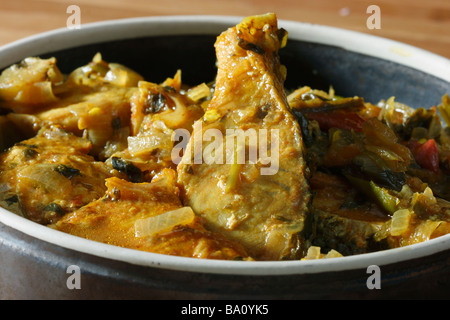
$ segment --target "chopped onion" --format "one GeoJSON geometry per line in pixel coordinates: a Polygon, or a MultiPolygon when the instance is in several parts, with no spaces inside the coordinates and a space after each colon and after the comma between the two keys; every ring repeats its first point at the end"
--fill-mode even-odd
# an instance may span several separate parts
{"type": "Polygon", "coordinates": [[[211,96],[211,89],[204,83],[201,84],[196,86],[192,88],[187,91],[187,95],[192,101],[197,102],[202,99],[207,98],[211,96]]]}
{"type": "Polygon", "coordinates": [[[240,180],[240,175],[242,168],[242,164],[239,164],[237,160],[238,148],[239,148],[235,143],[234,148],[234,160],[232,164],[231,163],[230,168],[226,183],[226,192],[229,192],[236,188],[240,180]]]}
{"type": "Polygon", "coordinates": [[[212,122],[220,119],[221,118],[221,114],[216,110],[215,109],[211,109],[211,110],[206,111],[203,117],[203,120],[206,122],[212,122]]]}
{"type": "Polygon", "coordinates": [[[191,207],[183,207],[178,209],[166,212],[162,214],[156,216],[143,219],[140,219],[135,222],[135,237],[141,237],[152,236],[159,233],[163,232],[167,232],[171,230],[178,225],[187,225],[193,222],[195,215],[191,207]]]}
{"type": "Polygon", "coordinates": [[[450,99],[448,95],[449,94],[445,94],[442,99],[442,105],[441,103],[438,107],[438,109],[447,126],[450,126],[450,99]]]}
{"type": "Polygon", "coordinates": [[[426,200],[426,203],[431,206],[431,205],[435,205],[437,202],[437,201],[435,197],[431,188],[430,187],[426,187],[423,193],[424,196],[426,200]]]}
{"type": "Polygon", "coordinates": [[[409,210],[407,209],[402,209],[395,211],[392,217],[391,223],[390,234],[393,236],[399,236],[406,232],[408,230],[410,218],[411,218],[411,214],[409,210]]]}
{"type": "Polygon", "coordinates": [[[333,249],[331,249],[325,256],[325,258],[332,258],[343,257],[343,255],[337,251],[333,249]]]}
{"type": "Polygon", "coordinates": [[[307,254],[304,259],[306,260],[325,259],[341,257],[343,257],[343,255],[337,251],[333,249],[332,249],[326,254],[322,254],[321,252],[321,248],[318,246],[310,246],[308,249],[307,254]]]}
{"type": "Polygon", "coordinates": [[[305,257],[306,260],[319,259],[321,258],[321,248],[317,246],[310,246],[308,249],[307,254],[305,257]]]}

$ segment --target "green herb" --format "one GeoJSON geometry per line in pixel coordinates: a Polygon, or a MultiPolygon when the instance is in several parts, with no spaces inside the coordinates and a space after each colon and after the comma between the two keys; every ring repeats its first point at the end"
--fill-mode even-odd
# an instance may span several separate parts
{"type": "Polygon", "coordinates": [[[27,149],[24,149],[23,153],[26,158],[33,158],[39,153],[35,150],[30,148],[25,148],[27,149]]]}
{"type": "Polygon", "coordinates": [[[74,176],[81,175],[80,171],[77,169],[61,164],[60,164],[55,168],[55,172],[56,171],[65,177],[69,179],[72,179],[74,176]]]}
{"type": "Polygon", "coordinates": [[[398,198],[390,194],[387,189],[381,187],[376,184],[372,181],[370,181],[370,191],[375,199],[380,205],[381,207],[389,213],[392,214],[396,211],[399,200],[398,198]]]}
{"type": "Polygon", "coordinates": [[[121,127],[121,121],[120,117],[117,117],[112,120],[111,125],[114,131],[115,130],[119,130],[121,127]]]}
{"type": "Polygon", "coordinates": [[[166,97],[163,94],[159,93],[155,94],[149,93],[149,94],[146,101],[144,105],[144,112],[145,114],[156,113],[160,111],[165,105],[166,101],[166,97]]]}
{"type": "Polygon", "coordinates": [[[35,149],[35,148],[39,147],[37,145],[33,144],[28,144],[19,142],[19,143],[16,144],[16,146],[21,146],[35,149]]]}
{"type": "Polygon", "coordinates": [[[265,53],[264,49],[263,49],[259,46],[253,43],[247,41],[239,37],[238,38],[238,46],[245,50],[249,50],[261,55],[265,53]]]}
{"type": "Polygon", "coordinates": [[[377,203],[387,214],[391,215],[396,211],[399,200],[398,198],[390,193],[388,189],[382,187],[375,183],[376,182],[366,180],[349,174],[344,174],[348,181],[359,190],[364,194],[377,203]]]}
{"type": "Polygon", "coordinates": [[[279,28],[276,33],[280,43],[280,48],[282,48],[286,46],[288,37],[288,31],[283,28],[279,28]]]}
{"type": "Polygon", "coordinates": [[[353,159],[353,163],[359,168],[361,174],[364,175],[367,180],[372,180],[381,186],[397,191],[401,191],[402,188],[406,181],[406,177],[405,172],[395,172],[389,169],[386,165],[384,161],[380,158],[370,153],[365,153],[357,156],[353,159]]]}
{"type": "Polygon", "coordinates": [[[36,149],[38,148],[38,146],[34,144],[28,144],[20,142],[18,143],[16,143],[15,146],[20,147],[25,147],[25,149],[23,151],[24,157],[28,158],[32,158],[36,156],[38,153],[36,149]]]}
{"type": "MultiPolygon", "coordinates": [[[[410,139],[414,129],[423,128],[427,129],[427,133],[436,115],[435,111],[422,108],[418,108],[405,122],[403,130],[403,139],[408,140],[410,139]]],[[[436,131],[440,132],[440,128],[436,131]]]]}
{"type": "Polygon", "coordinates": [[[264,119],[267,115],[271,107],[270,102],[259,107],[256,114],[259,119],[264,119]]]}
{"type": "Polygon", "coordinates": [[[9,207],[11,205],[18,202],[19,200],[17,195],[14,195],[9,198],[5,199],[6,202],[9,207]]]}
{"type": "Polygon", "coordinates": [[[62,215],[63,213],[62,208],[61,210],[60,206],[55,203],[51,203],[47,205],[44,209],[46,211],[56,212],[57,213],[62,215]]]}
{"type": "Polygon", "coordinates": [[[174,93],[176,92],[176,89],[174,87],[170,86],[163,86],[163,88],[165,92],[174,93]]]}
{"type": "Polygon", "coordinates": [[[124,173],[129,177],[130,181],[135,182],[137,183],[141,181],[142,175],[142,173],[140,169],[135,166],[130,162],[119,158],[117,157],[112,157],[111,159],[112,167],[117,170],[124,173]]]}

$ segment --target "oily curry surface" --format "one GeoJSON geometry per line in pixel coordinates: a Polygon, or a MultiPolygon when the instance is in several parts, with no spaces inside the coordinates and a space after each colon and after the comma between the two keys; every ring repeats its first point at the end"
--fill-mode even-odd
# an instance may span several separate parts
{"type": "Polygon", "coordinates": [[[189,87],[182,82],[182,69],[162,83],[155,83],[123,65],[104,61],[99,53],[89,62],[66,75],[60,72],[55,58],[45,59],[30,57],[4,70],[0,77],[0,205],[6,209],[54,229],[88,239],[123,247],[163,254],[206,259],[253,260],[318,259],[365,253],[423,242],[450,233],[450,100],[445,92],[440,106],[425,106],[416,110],[397,102],[394,97],[380,97],[379,104],[373,104],[360,97],[340,97],[331,89],[327,92],[304,86],[289,92],[283,86],[287,71],[277,53],[286,45],[288,32],[279,27],[274,13],[246,18],[218,36],[216,41],[217,75],[211,82],[189,87]]]}

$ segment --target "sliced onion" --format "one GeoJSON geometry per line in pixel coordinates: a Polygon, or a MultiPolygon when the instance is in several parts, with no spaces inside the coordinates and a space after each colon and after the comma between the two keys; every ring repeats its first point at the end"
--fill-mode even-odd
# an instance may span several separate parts
{"type": "Polygon", "coordinates": [[[137,86],[140,81],[144,80],[144,78],[133,70],[126,67],[120,64],[114,63],[109,63],[108,65],[110,69],[106,74],[104,78],[105,81],[110,83],[114,85],[125,87],[130,87],[137,86]]]}
{"type": "Polygon", "coordinates": [[[415,228],[414,233],[412,237],[412,243],[418,243],[422,242],[427,241],[432,238],[432,235],[443,221],[439,221],[427,220],[421,223],[420,224],[420,225],[415,228]]]}
{"type": "Polygon", "coordinates": [[[411,216],[410,210],[406,209],[401,209],[396,211],[395,211],[392,217],[391,223],[390,234],[393,236],[399,236],[406,232],[408,229],[411,216]]]}
{"type": "Polygon", "coordinates": [[[135,237],[143,237],[152,236],[159,233],[171,231],[175,226],[182,225],[187,225],[193,222],[195,215],[191,207],[183,207],[178,209],[166,212],[162,214],[156,216],[143,219],[140,219],[135,222],[135,237]]]}

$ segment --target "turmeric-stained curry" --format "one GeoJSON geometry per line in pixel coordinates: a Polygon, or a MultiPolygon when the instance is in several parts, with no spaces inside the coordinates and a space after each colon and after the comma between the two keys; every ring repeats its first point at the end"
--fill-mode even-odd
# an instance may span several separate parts
{"type": "Polygon", "coordinates": [[[371,252],[419,243],[450,233],[450,98],[445,94],[440,105],[413,109],[388,97],[374,105],[360,97],[340,97],[331,88],[327,92],[304,86],[290,92],[283,86],[287,71],[278,54],[287,43],[287,31],[279,27],[275,14],[248,17],[219,35],[216,40],[217,74],[210,82],[187,87],[182,81],[182,69],[161,83],[155,83],[123,65],[105,61],[99,52],[90,62],[65,75],[60,72],[55,58],[30,57],[4,70],[0,76],[0,206],[50,228],[88,239],[117,246],[162,254],[195,258],[233,260],[282,260],[331,258],[371,252]]]}

